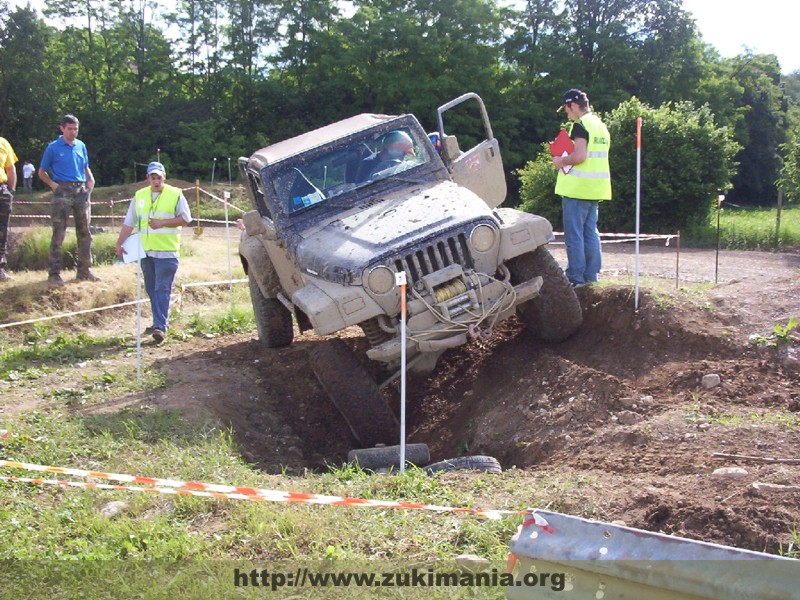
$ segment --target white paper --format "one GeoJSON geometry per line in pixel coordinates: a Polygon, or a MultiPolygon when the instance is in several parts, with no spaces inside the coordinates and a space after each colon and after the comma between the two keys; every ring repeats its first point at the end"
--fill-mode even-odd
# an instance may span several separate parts
{"type": "MultiPolygon", "coordinates": [[[[563,165],[561,169],[564,174],[568,174],[570,170],[571,170],[573,165],[563,165]]],[[[562,157],[565,157],[569,155],[569,152],[565,151],[562,153],[562,157]]]]}
{"type": "Polygon", "coordinates": [[[131,235],[123,242],[122,247],[124,251],[122,258],[124,263],[128,263],[137,261],[146,256],[142,245],[140,236],[137,232],[131,235]]]}

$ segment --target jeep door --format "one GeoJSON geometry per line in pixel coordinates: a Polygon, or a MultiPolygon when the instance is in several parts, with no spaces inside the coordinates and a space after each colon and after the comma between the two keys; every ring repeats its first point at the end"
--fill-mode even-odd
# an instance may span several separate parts
{"type": "Polygon", "coordinates": [[[437,109],[439,133],[442,144],[441,156],[454,182],[472,191],[485,201],[489,207],[495,208],[504,201],[507,191],[505,176],[498,141],[494,138],[486,109],[482,100],[476,93],[467,93],[441,106],[437,109]],[[474,100],[478,103],[483,127],[483,140],[465,152],[459,149],[456,135],[445,135],[443,113],[469,100],[474,100]]]}

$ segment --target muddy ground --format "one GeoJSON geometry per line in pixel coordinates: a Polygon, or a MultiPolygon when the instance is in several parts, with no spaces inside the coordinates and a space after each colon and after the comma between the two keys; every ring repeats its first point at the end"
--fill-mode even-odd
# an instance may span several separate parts
{"type": "MultiPolygon", "coordinates": [[[[578,333],[564,343],[549,346],[532,337],[515,318],[501,325],[491,340],[447,352],[429,378],[410,382],[408,394],[409,441],[429,443],[433,460],[465,454],[487,454],[497,457],[504,467],[580,478],[584,483],[562,510],[593,514],[596,519],[624,521],[627,525],[773,553],[791,540],[790,530],[800,522],[800,493],[793,491],[758,491],[753,482],[800,486],[800,464],[713,458],[714,452],[796,460],[800,439],[800,368],[796,364],[798,343],[789,352],[753,345],[751,335],[769,336],[774,326],[800,314],[800,254],[722,252],[716,269],[714,251],[683,251],[680,256],[680,284],[691,283],[692,291],[672,292],[676,270],[676,249],[657,245],[642,248],[642,276],[663,283],[660,293],[642,290],[635,312],[633,290],[625,285],[579,289],[586,320],[578,333]],[[740,478],[712,477],[715,468],[741,466],[748,472],[740,478]],[[720,384],[708,390],[701,385],[704,375],[719,375],[720,384]]],[[[342,462],[353,445],[347,426],[325,396],[309,369],[307,352],[320,338],[299,335],[288,349],[264,349],[252,333],[147,348],[148,360],[168,373],[172,386],[155,392],[81,410],[110,411],[137,404],[176,408],[190,415],[206,414],[230,426],[245,458],[270,472],[300,472],[342,462]]],[[[616,245],[605,250],[604,275],[621,283],[633,282],[633,247],[616,245]]],[[[362,343],[359,330],[345,332],[351,345],[362,343]]],[[[388,390],[388,399],[396,407],[399,401],[397,389],[388,390]]],[[[552,252],[564,263],[563,253],[556,245],[552,252]]]]}

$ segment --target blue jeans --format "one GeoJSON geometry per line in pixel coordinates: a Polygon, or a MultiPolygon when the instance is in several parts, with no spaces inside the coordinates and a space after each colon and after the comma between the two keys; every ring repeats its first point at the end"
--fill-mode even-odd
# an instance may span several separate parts
{"type": "Polygon", "coordinates": [[[174,280],[179,262],[178,258],[160,258],[146,257],[141,260],[141,266],[144,277],[146,293],[150,299],[153,317],[153,327],[163,331],[167,330],[169,316],[170,298],[174,280]]]}
{"type": "Polygon", "coordinates": [[[582,200],[564,197],[562,203],[564,233],[568,262],[568,266],[565,273],[571,283],[580,284],[596,282],[601,269],[602,257],[600,240],[597,228],[599,202],[582,200]]]}

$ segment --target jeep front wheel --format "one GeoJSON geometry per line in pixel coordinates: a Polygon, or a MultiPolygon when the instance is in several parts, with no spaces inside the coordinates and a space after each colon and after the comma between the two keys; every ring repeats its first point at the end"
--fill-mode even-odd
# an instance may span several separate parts
{"type": "Polygon", "coordinates": [[[341,339],[332,339],[314,345],[309,354],[313,372],[334,405],[344,418],[356,440],[365,448],[372,447],[379,443],[391,444],[397,441],[399,436],[399,429],[397,421],[382,396],[377,385],[359,359],[341,339]]]}
{"type": "Polygon", "coordinates": [[[293,326],[291,313],[278,299],[265,298],[251,272],[248,276],[251,299],[254,311],[259,339],[266,347],[275,348],[287,346],[293,341],[293,326]]]}
{"type": "Polygon", "coordinates": [[[544,280],[538,296],[518,306],[517,313],[528,329],[542,340],[549,342],[561,342],[574,333],[581,326],[583,318],[582,309],[574,289],[556,261],[544,246],[540,246],[535,251],[521,255],[509,261],[508,266],[511,273],[511,282],[516,285],[540,275],[544,280]]]}

